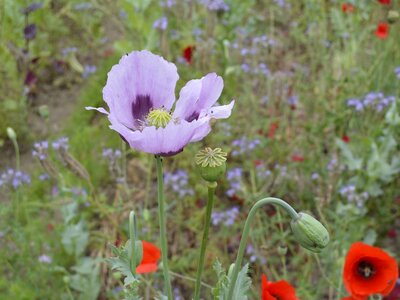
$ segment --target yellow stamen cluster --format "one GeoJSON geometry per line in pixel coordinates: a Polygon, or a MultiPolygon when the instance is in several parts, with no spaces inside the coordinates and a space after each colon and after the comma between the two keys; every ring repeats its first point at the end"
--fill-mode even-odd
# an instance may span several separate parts
{"type": "Polygon", "coordinates": [[[157,128],[161,128],[159,127],[165,128],[170,121],[172,117],[170,113],[162,108],[158,109],[155,109],[150,111],[147,117],[147,121],[150,126],[154,126],[157,128]]]}

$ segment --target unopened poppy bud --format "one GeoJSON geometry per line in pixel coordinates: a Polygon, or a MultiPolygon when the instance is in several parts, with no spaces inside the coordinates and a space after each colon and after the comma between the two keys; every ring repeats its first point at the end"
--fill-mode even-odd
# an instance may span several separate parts
{"type": "Polygon", "coordinates": [[[277,251],[280,256],[285,256],[287,254],[288,248],[284,245],[279,245],[277,251]]]}
{"type": "Polygon", "coordinates": [[[13,128],[9,127],[7,127],[6,131],[9,138],[14,141],[18,138],[17,137],[16,133],[13,128]]]}
{"type": "Polygon", "coordinates": [[[303,213],[298,213],[299,218],[291,220],[291,226],[294,236],[301,246],[313,252],[317,253],[327,246],[329,242],[329,234],[325,227],[317,220],[313,217],[307,214],[303,213]]]}
{"type": "Polygon", "coordinates": [[[205,181],[211,182],[215,182],[221,178],[225,174],[226,168],[226,159],[227,153],[222,151],[222,149],[218,148],[212,149],[207,146],[204,150],[200,150],[196,155],[195,160],[199,170],[200,174],[205,181]]]}
{"type": "Polygon", "coordinates": [[[388,13],[387,20],[388,18],[388,22],[392,24],[399,20],[400,15],[398,11],[392,10],[391,9],[388,13]]]}

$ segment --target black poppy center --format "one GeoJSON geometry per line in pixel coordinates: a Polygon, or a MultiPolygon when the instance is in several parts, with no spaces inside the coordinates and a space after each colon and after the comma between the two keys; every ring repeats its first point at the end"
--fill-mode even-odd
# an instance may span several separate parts
{"type": "Polygon", "coordinates": [[[365,261],[360,261],[358,264],[357,269],[357,273],[363,277],[363,278],[368,279],[372,277],[373,277],[376,272],[376,270],[374,266],[369,262],[365,261]]]}

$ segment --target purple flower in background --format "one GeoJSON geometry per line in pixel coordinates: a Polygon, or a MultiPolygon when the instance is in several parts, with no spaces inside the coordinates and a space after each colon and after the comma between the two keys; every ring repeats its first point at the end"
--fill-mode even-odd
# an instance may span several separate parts
{"type": "Polygon", "coordinates": [[[168,25],[168,21],[167,17],[164,16],[154,21],[153,26],[153,28],[157,29],[164,30],[166,29],[168,25]]]}
{"type": "Polygon", "coordinates": [[[36,142],[33,147],[34,147],[34,151],[33,149],[32,154],[33,157],[37,157],[40,160],[45,160],[47,157],[48,143],[49,142],[45,140],[45,141],[36,142]]]}
{"type": "Polygon", "coordinates": [[[13,169],[8,169],[8,170],[1,174],[0,177],[0,187],[7,185],[11,185],[13,189],[16,189],[21,186],[25,184],[30,184],[31,180],[29,175],[21,171],[17,171],[13,169]]]}
{"type": "Polygon", "coordinates": [[[215,226],[222,224],[229,227],[233,225],[236,219],[239,214],[239,208],[235,206],[225,211],[217,212],[212,212],[211,219],[212,224],[215,226]]]}
{"type": "Polygon", "coordinates": [[[174,6],[175,4],[176,6],[176,0],[164,0],[166,1],[161,1],[160,4],[161,7],[166,7],[170,8],[174,6]]]}
{"type": "Polygon", "coordinates": [[[179,169],[172,173],[168,172],[164,173],[164,177],[165,185],[170,188],[176,193],[178,194],[180,198],[187,196],[194,195],[194,191],[190,188],[188,187],[189,183],[189,177],[186,171],[179,169]]]}
{"type": "Polygon", "coordinates": [[[89,77],[91,74],[95,73],[97,69],[95,65],[85,65],[84,68],[84,70],[82,74],[82,77],[85,78],[89,77]]]}
{"type": "Polygon", "coordinates": [[[227,179],[229,182],[230,187],[229,188],[226,192],[226,194],[230,197],[231,197],[236,193],[241,190],[241,180],[243,171],[242,169],[237,167],[232,169],[227,172],[227,179]]]}
{"type": "Polygon", "coordinates": [[[60,149],[64,150],[68,150],[69,146],[69,141],[68,137],[62,137],[56,140],[52,143],[52,147],[56,150],[60,150],[60,149]]]}
{"type": "Polygon", "coordinates": [[[354,107],[356,111],[362,111],[364,107],[363,108],[363,103],[358,99],[350,99],[348,100],[347,101],[347,106],[350,107],[354,107]]]}
{"type": "Polygon", "coordinates": [[[255,139],[253,140],[249,139],[245,136],[242,137],[233,141],[232,144],[234,148],[231,153],[232,156],[237,156],[243,154],[248,154],[253,150],[260,144],[260,140],[259,139],[255,139]]]}
{"type": "Polygon", "coordinates": [[[26,40],[31,40],[35,38],[36,34],[37,28],[35,24],[28,24],[24,29],[24,36],[26,40]]]}
{"type": "Polygon", "coordinates": [[[83,3],[79,3],[74,6],[74,9],[78,11],[86,10],[92,8],[92,4],[88,2],[81,2],[83,3]]]}
{"type": "Polygon", "coordinates": [[[274,0],[274,1],[279,7],[284,8],[290,8],[290,4],[286,3],[286,0],[274,0]]]}
{"type": "Polygon", "coordinates": [[[229,11],[229,6],[222,0],[199,0],[199,3],[202,4],[207,7],[207,9],[211,10],[212,11],[229,11]]]}
{"type": "Polygon", "coordinates": [[[20,11],[22,14],[26,14],[27,15],[41,8],[42,6],[43,8],[43,4],[41,3],[32,3],[32,4],[26,7],[21,9],[20,11]]]}
{"type": "Polygon", "coordinates": [[[78,48],[76,47],[69,47],[62,49],[62,51],[61,52],[63,56],[67,56],[68,54],[77,52],[78,50],[78,48]]]}
{"type": "Polygon", "coordinates": [[[299,99],[297,95],[293,95],[289,97],[288,100],[288,104],[292,107],[296,107],[298,105],[298,101],[299,99]]]}
{"type": "Polygon", "coordinates": [[[313,180],[318,180],[320,176],[319,175],[317,172],[313,172],[315,173],[312,173],[311,178],[313,180]]]}
{"type": "Polygon", "coordinates": [[[51,178],[50,177],[47,173],[42,173],[44,174],[39,175],[39,180],[41,181],[45,181],[51,178]]]}
{"type": "Polygon", "coordinates": [[[179,98],[176,103],[174,112],[170,112],[175,100],[175,86],[179,77],[175,65],[157,55],[145,50],[143,51],[135,51],[122,57],[119,63],[113,67],[109,73],[106,85],[103,90],[103,97],[109,108],[109,112],[102,108],[87,107],[86,109],[94,109],[107,115],[111,124],[110,128],[118,132],[131,147],[140,151],[163,156],[170,156],[179,153],[189,143],[201,140],[211,131],[210,120],[215,119],[229,118],[234,104],[233,100],[229,105],[219,106],[213,106],[219,98],[223,88],[223,79],[215,73],[210,73],[200,79],[191,80],[182,88],[179,98]]]}
{"type": "Polygon", "coordinates": [[[396,75],[397,78],[400,79],[400,66],[398,67],[396,67],[394,71],[396,75]]]}
{"type": "Polygon", "coordinates": [[[347,100],[347,106],[350,107],[354,107],[356,111],[360,112],[369,107],[371,107],[377,111],[379,112],[392,103],[396,101],[394,96],[386,96],[381,92],[371,92],[367,94],[366,94],[362,100],[358,99],[351,99],[347,100]]]}
{"type": "Polygon", "coordinates": [[[42,256],[41,254],[38,258],[38,261],[41,263],[49,264],[52,263],[52,258],[50,256],[43,254],[42,256]]]}
{"type": "Polygon", "coordinates": [[[350,203],[354,203],[359,207],[363,207],[365,203],[368,199],[370,195],[366,192],[361,193],[357,193],[356,188],[356,186],[349,184],[350,185],[345,185],[341,187],[339,191],[340,195],[344,198],[350,203]]]}

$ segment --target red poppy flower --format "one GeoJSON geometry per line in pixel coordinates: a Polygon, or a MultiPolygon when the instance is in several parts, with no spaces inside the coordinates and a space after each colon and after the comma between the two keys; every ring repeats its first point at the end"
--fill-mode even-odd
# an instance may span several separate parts
{"type": "Polygon", "coordinates": [[[389,24],[387,23],[382,22],[380,23],[379,23],[375,32],[375,34],[378,38],[382,39],[386,39],[388,35],[389,31],[389,24]]]}
{"type": "Polygon", "coordinates": [[[300,155],[296,154],[294,154],[293,156],[292,154],[291,160],[294,162],[302,162],[304,161],[304,157],[300,155]]]}
{"type": "Polygon", "coordinates": [[[282,280],[275,282],[269,282],[267,279],[266,275],[262,274],[262,295],[261,299],[264,300],[299,300],[296,295],[296,291],[287,281],[283,280],[282,280]]]}
{"type": "Polygon", "coordinates": [[[279,124],[275,122],[271,123],[271,124],[269,128],[268,134],[268,138],[272,139],[274,136],[276,131],[279,127],[279,124]]]}
{"type": "Polygon", "coordinates": [[[185,59],[188,64],[191,64],[192,62],[192,57],[195,47],[193,46],[187,46],[187,47],[183,49],[182,55],[184,59],[185,59]]]}
{"type": "Polygon", "coordinates": [[[141,263],[137,266],[136,271],[137,274],[153,272],[157,270],[157,262],[161,256],[161,252],[158,247],[146,241],[142,241],[143,249],[143,257],[141,263]]]}
{"type": "Polygon", "coordinates": [[[361,242],[355,242],[350,248],[346,258],[343,276],[343,280],[347,290],[355,299],[364,299],[371,295],[375,294],[388,295],[394,287],[398,276],[398,266],[396,260],[390,256],[384,251],[382,249],[365,244],[361,242]]]}
{"type": "Polygon", "coordinates": [[[349,143],[350,141],[350,140],[349,136],[345,135],[342,136],[342,141],[346,143],[349,143]]]}
{"type": "Polygon", "coordinates": [[[341,7],[342,11],[345,13],[351,13],[353,12],[355,8],[352,4],[348,3],[343,3],[341,7]]]}
{"type": "Polygon", "coordinates": [[[263,161],[261,160],[257,160],[259,159],[253,161],[255,167],[259,167],[259,166],[263,165],[263,161]]]}
{"type": "Polygon", "coordinates": [[[362,298],[358,297],[348,296],[349,297],[345,297],[340,300],[367,300],[367,297],[360,297],[362,298]]]}
{"type": "Polygon", "coordinates": [[[391,4],[391,0],[377,0],[383,5],[390,5],[391,4]]]}

